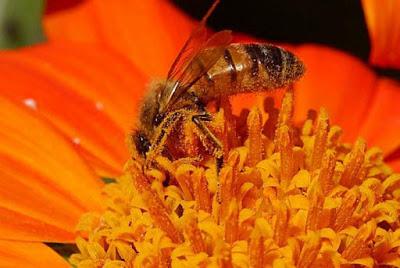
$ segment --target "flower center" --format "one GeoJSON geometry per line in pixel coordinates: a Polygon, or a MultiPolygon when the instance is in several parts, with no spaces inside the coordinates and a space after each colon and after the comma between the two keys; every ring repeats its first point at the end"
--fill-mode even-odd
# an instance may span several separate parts
{"type": "Polygon", "coordinates": [[[174,161],[162,156],[157,157],[158,167],[144,172],[140,162],[128,161],[124,173],[116,182],[105,186],[104,191],[107,196],[107,210],[100,215],[93,213],[83,216],[78,226],[81,236],[76,240],[80,253],[70,256],[71,263],[80,267],[177,267],[264,267],[268,266],[293,267],[332,267],[347,264],[359,264],[371,267],[378,265],[400,265],[400,223],[399,217],[400,203],[400,174],[394,174],[383,162],[381,152],[375,148],[367,149],[364,141],[360,139],[353,145],[340,143],[341,128],[329,124],[327,113],[323,108],[318,115],[311,113],[300,129],[292,123],[293,103],[293,94],[289,91],[284,98],[279,112],[269,104],[263,112],[256,108],[239,116],[233,116],[227,103],[216,113],[210,126],[224,144],[226,161],[218,175],[213,157],[208,156],[191,125],[182,127],[183,139],[180,145],[189,156],[203,155],[202,159],[180,158],[174,161]]]}

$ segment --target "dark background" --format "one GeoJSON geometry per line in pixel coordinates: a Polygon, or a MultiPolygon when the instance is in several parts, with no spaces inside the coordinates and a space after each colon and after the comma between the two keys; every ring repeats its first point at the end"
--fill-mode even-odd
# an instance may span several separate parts
{"type": "MultiPolygon", "coordinates": [[[[234,0],[222,0],[219,5],[208,21],[208,26],[217,30],[228,29],[249,34],[253,36],[272,41],[297,44],[308,43],[318,43],[339,49],[355,56],[367,63],[371,48],[369,36],[362,7],[361,0],[234,0]]],[[[211,5],[214,0],[170,0],[177,6],[193,17],[200,19],[211,5]]],[[[377,74],[400,80],[400,70],[386,69],[370,66],[377,74]]]]}
{"type": "MultiPolygon", "coordinates": [[[[317,43],[333,47],[342,50],[355,56],[367,63],[370,50],[370,42],[361,3],[361,0],[222,0],[207,24],[216,30],[228,29],[249,34],[266,40],[298,44],[305,43],[317,43]]],[[[13,48],[40,42],[45,40],[40,22],[43,11],[49,13],[73,7],[84,0],[48,0],[46,4],[43,0],[0,0],[0,48],[13,48]]],[[[213,2],[213,0],[170,0],[187,13],[198,19],[202,17],[213,2]]],[[[371,66],[377,73],[395,78],[400,80],[400,70],[395,70],[375,68],[371,66]]]]}
{"type": "MultiPolygon", "coordinates": [[[[273,41],[296,43],[317,43],[331,46],[345,51],[367,61],[370,49],[369,37],[360,0],[249,0],[245,1],[233,0],[221,0],[221,2],[209,20],[208,25],[217,30],[226,29],[248,33],[254,36],[273,41]]],[[[207,0],[172,0],[176,5],[195,18],[201,18],[213,1],[207,0]]]]}

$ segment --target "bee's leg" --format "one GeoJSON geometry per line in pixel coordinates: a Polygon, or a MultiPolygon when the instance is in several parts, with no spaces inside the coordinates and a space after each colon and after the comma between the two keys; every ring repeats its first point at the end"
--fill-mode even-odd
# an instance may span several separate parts
{"type": "Polygon", "coordinates": [[[154,137],[152,141],[151,146],[149,150],[146,155],[146,167],[151,166],[156,160],[155,158],[162,153],[167,138],[170,133],[178,121],[183,118],[186,114],[184,110],[178,110],[167,114],[160,125],[156,129],[154,137]]]}
{"type": "Polygon", "coordinates": [[[216,160],[217,171],[218,175],[223,165],[223,146],[219,139],[216,137],[204,123],[205,122],[211,121],[211,116],[208,114],[200,114],[192,116],[192,120],[198,128],[212,144],[214,149],[212,153],[215,156],[216,160]]]}
{"type": "Polygon", "coordinates": [[[211,121],[211,117],[209,114],[205,113],[206,114],[200,114],[192,116],[192,120],[196,125],[200,131],[204,134],[213,145],[214,149],[213,154],[216,159],[217,179],[217,187],[216,196],[218,203],[221,203],[221,196],[220,191],[221,193],[221,188],[219,176],[220,170],[222,169],[223,163],[223,146],[219,139],[214,135],[204,123],[204,122],[211,121]]]}

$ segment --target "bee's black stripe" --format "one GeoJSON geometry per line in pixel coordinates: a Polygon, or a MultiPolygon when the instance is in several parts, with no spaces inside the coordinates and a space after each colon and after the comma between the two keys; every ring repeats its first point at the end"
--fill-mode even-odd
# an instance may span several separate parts
{"type": "Polygon", "coordinates": [[[286,80],[287,73],[288,69],[287,68],[289,67],[287,63],[288,63],[288,59],[289,53],[281,49],[280,48],[281,60],[281,66],[282,64],[281,71],[280,80],[281,82],[286,80]]]}
{"type": "Polygon", "coordinates": [[[274,66],[282,66],[282,54],[281,51],[283,50],[275,46],[269,46],[269,53],[270,57],[269,57],[271,60],[271,64],[274,66]]]}
{"type": "Polygon", "coordinates": [[[224,54],[224,59],[228,66],[232,84],[236,83],[237,79],[237,73],[235,64],[234,64],[232,56],[229,50],[227,49],[225,49],[224,54]]]}
{"type": "Polygon", "coordinates": [[[261,56],[260,60],[263,65],[265,68],[271,80],[278,82],[282,80],[283,70],[283,65],[284,59],[282,54],[283,50],[278,47],[270,45],[266,45],[268,46],[262,46],[261,51],[261,56]]]}
{"type": "Polygon", "coordinates": [[[251,74],[254,78],[254,76],[258,76],[259,70],[259,60],[261,57],[261,51],[259,45],[253,44],[247,44],[249,45],[245,45],[245,50],[246,52],[249,56],[252,62],[251,70],[251,74]]]}

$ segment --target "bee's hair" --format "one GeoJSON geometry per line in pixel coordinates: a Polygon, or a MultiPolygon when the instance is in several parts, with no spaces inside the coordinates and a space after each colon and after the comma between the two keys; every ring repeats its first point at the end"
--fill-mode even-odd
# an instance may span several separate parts
{"type": "Polygon", "coordinates": [[[154,127],[154,117],[158,114],[159,104],[159,94],[164,90],[166,82],[165,79],[154,79],[147,84],[147,92],[141,100],[141,104],[138,111],[138,115],[134,129],[139,130],[146,135],[150,137],[153,131],[154,127]]]}

